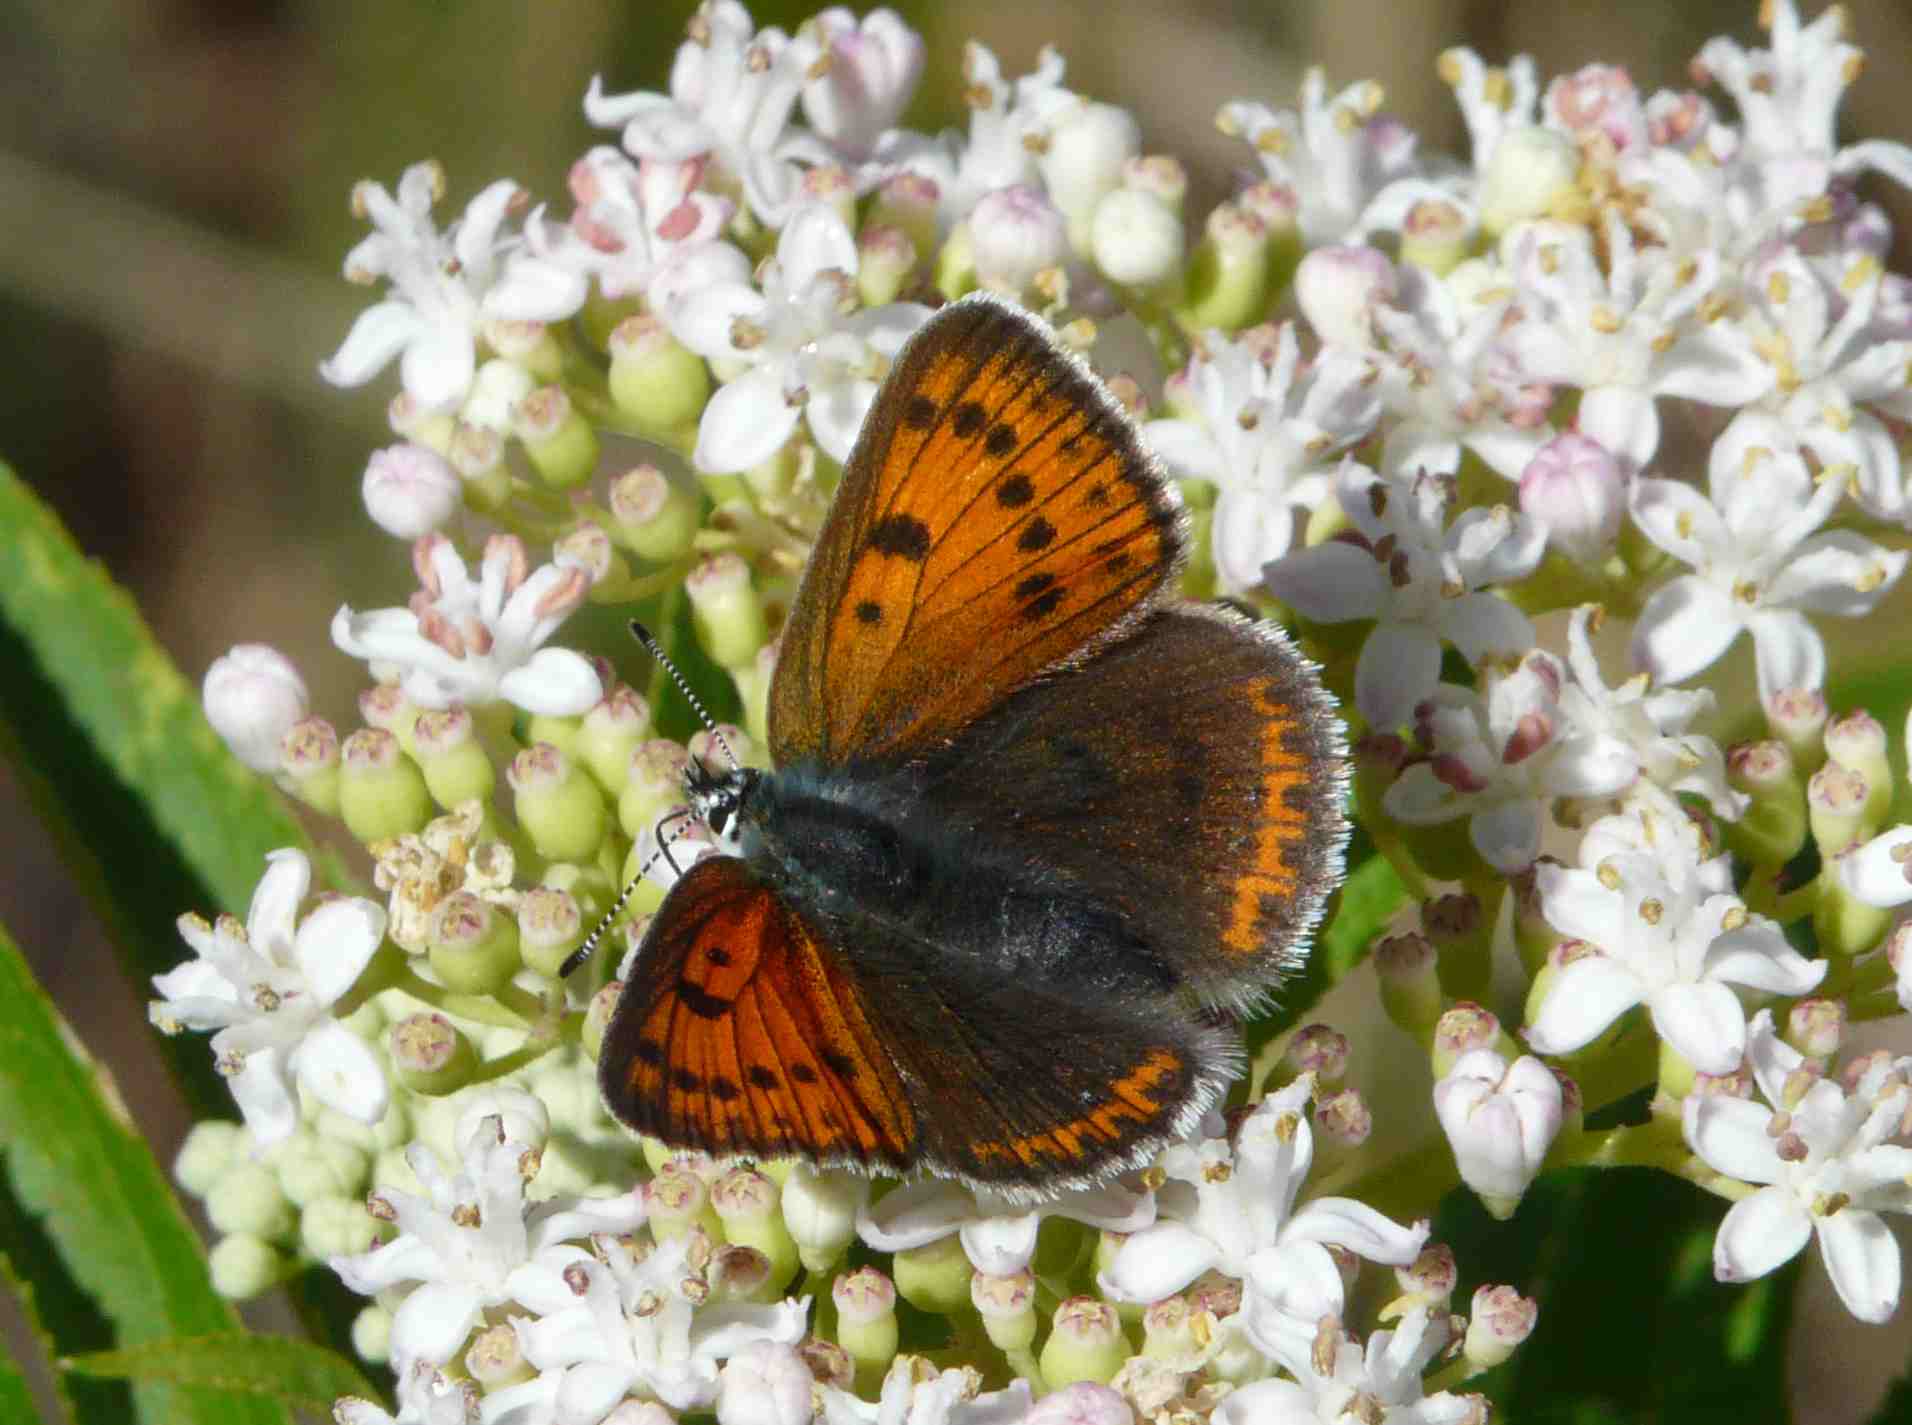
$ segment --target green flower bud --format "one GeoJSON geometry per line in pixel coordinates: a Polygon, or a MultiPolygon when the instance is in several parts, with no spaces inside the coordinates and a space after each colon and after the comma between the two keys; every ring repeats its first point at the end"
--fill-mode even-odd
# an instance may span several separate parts
{"type": "Polygon", "coordinates": [[[709,1191],[703,1179],[674,1160],[666,1163],[644,1187],[643,1192],[647,1218],[655,1241],[675,1240],[695,1228],[705,1230],[714,1240],[722,1240],[722,1226],[710,1203],[709,1191]]]}
{"type": "Polygon", "coordinates": [[[1879,828],[1891,806],[1893,779],[1887,755],[1887,739],[1884,727],[1869,713],[1861,709],[1828,722],[1824,735],[1824,745],[1830,759],[1865,779],[1868,795],[1861,817],[1860,839],[1868,838],[1879,828]]]}
{"type": "Polygon", "coordinates": [[[946,1314],[969,1304],[969,1282],[973,1270],[962,1247],[959,1236],[953,1233],[921,1246],[900,1250],[894,1254],[892,1266],[896,1291],[914,1307],[933,1314],[946,1314]]]}
{"type": "Polygon", "coordinates": [[[1259,218],[1231,203],[1222,203],[1206,219],[1204,235],[1190,256],[1186,296],[1178,314],[1184,326],[1196,332],[1216,328],[1232,333],[1261,319],[1271,299],[1268,230],[1259,218]]]}
{"type": "Polygon", "coordinates": [[[535,380],[554,383],[561,375],[564,353],[546,323],[532,320],[512,320],[493,318],[483,322],[483,333],[486,342],[498,356],[527,371],[535,380]]]}
{"type": "Polygon", "coordinates": [[[1470,1051],[1483,1048],[1492,1049],[1511,1062],[1519,1058],[1522,1051],[1506,1033],[1495,1015],[1477,1003],[1461,1002],[1441,1015],[1435,1026],[1431,1055],[1434,1076],[1437,1082],[1446,1076],[1460,1057],[1470,1051]]]}
{"type": "Polygon", "coordinates": [[[1747,810],[1738,821],[1724,826],[1725,840],[1731,849],[1755,867],[1774,869],[1785,865],[1804,848],[1809,829],[1804,787],[1786,742],[1774,739],[1733,745],[1726,757],[1729,785],[1750,798],[1747,810]]]}
{"type": "Polygon", "coordinates": [[[1492,242],[1516,223],[1548,215],[1572,194],[1580,160],[1576,144],[1566,135],[1535,125],[1513,127],[1496,145],[1482,179],[1479,198],[1481,231],[1492,242]]]}
{"type": "Polygon", "coordinates": [[[307,1204],[300,1216],[299,1235],[301,1245],[308,1255],[322,1261],[341,1255],[355,1255],[368,1251],[382,1240],[385,1234],[383,1224],[373,1217],[362,1198],[337,1196],[318,1198],[307,1204]]]}
{"type": "Polygon", "coordinates": [[[1825,757],[1824,733],[1829,717],[1829,709],[1823,694],[1814,689],[1793,689],[1777,692],[1765,701],[1765,710],[1769,728],[1774,736],[1787,745],[1801,778],[1808,777],[1820,767],[1825,757]]]}
{"type": "Polygon", "coordinates": [[[1198,1368],[1204,1358],[1216,1324],[1214,1317],[1209,1312],[1197,1308],[1183,1295],[1173,1295],[1149,1305],[1143,1315],[1144,1341],[1140,1355],[1173,1363],[1190,1363],[1182,1369],[1198,1368]]]}
{"type": "Polygon", "coordinates": [[[1444,276],[1454,270],[1468,254],[1474,236],[1465,215],[1456,205],[1443,199],[1424,198],[1413,204],[1405,217],[1401,232],[1400,260],[1438,276],[1444,276]]]}
{"type": "Polygon", "coordinates": [[[225,1236],[214,1245],[208,1255],[209,1275],[215,1291],[230,1300],[240,1301],[252,1299],[279,1285],[290,1273],[291,1264],[288,1258],[268,1242],[252,1234],[236,1233],[225,1236]]]}
{"type": "MultiPolygon", "coordinates": [[[[867,1266],[837,1278],[832,1287],[832,1299],[838,1311],[838,1341],[853,1361],[859,1391],[869,1393],[885,1374],[895,1358],[898,1344],[898,1326],[895,1307],[900,1288],[875,1268],[867,1266]]],[[[963,1300],[967,1301],[967,1284],[965,1280],[963,1300]]]]}
{"type": "Polygon", "coordinates": [[[781,1288],[774,1278],[769,1258],[756,1248],[731,1244],[717,1249],[705,1274],[712,1300],[748,1303],[767,1303],[781,1299],[781,1288]]]}
{"type": "Polygon", "coordinates": [[[443,1014],[425,1012],[404,1016],[391,1027],[388,1041],[392,1067],[400,1083],[415,1093],[438,1096],[453,1092],[469,1083],[478,1065],[478,1057],[468,1038],[443,1014]]]}
{"type": "Polygon", "coordinates": [[[1435,947],[1442,991],[1450,1000],[1485,1000],[1492,976],[1492,925],[1485,919],[1479,898],[1465,891],[1428,900],[1421,907],[1422,922],[1429,942],[1435,947]]]}
{"type": "Polygon", "coordinates": [[[1425,936],[1412,932],[1383,938],[1375,946],[1371,957],[1378,977],[1382,1006],[1393,1023],[1418,1040],[1427,1043],[1442,1012],[1443,999],[1439,982],[1437,953],[1425,936]]]}
{"type": "Polygon", "coordinates": [[[635,842],[668,811],[685,801],[685,777],[688,764],[688,753],[682,744],[663,739],[653,739],[639,745],[632,754],[618,803],[619,824],[626,836],[635,842]]]}
{"type": "Polygon", "coordinates": [[[273,1239],[288,1236],[294,1225],[293,1211],[274,1172],[264,1164],[247,1159],[230,1164],[224,1174],[208,1188],[204,1201],[209,1222],[221,1235],[241,1234],[273,1239]]]}
{"type": "MultiPolygon", "coordinates": [[[[587,1007],[585,1020],[581,1030],[580,1047],[591,1062],[595,1063],[601,1050],[604,1033],[624,988],[623,980],[612,979],[594,993],[587,1007]]],[[[610,946],[603,946],[598,953],[609,953],[610,946]]]]}
{"type": "Polygon", "coordinates": [[[1399,829],[1402,840],[1415,862],[1431,879],[1469,882],[1491,873],[1480,857],[1464,825],[1456,820],[1430,825],[1401,825],[1399,829]]]}
{"type": "Polygon", "coordinates": [[[1538,1307],[1533,1299],[1521,1297],[1511,1285],[1491,1285],[1480,1288],[1474,1295],[1463,1344],[1463,1358],[1473,1374],[1492,1369],[1508,1360],[1515,1349],[1531,1335],[1537,1323],[1538,1307]]]}
{"type": "Polygon", "coordinates": [[[585,715],[578,732],[574,754],[611,797],[617,797],[626,783],[632,754],[651,733],[651,710],[645,698],[629,686],[619,685],[585,715]]]}
{"type": "Polygon", "coordinates": [[[359,1311],[353,1320],[350,1330],[351,1345],[355,1354],[362,1360],[374,1365],[384,1365],[389,1359],[393,1316],[389,1309],[374,1303],[359,1311]]]}
{"type": "Polygon", "coordinates": [[[308,717],[293,724],[281,741],[281,774],[288,789],[307,805],[326,816],[337,816],[340,803],[341,759],[340,743],[335,729],[324,718],[308,717]]]}
{"type": "Polygon", "coordinates": [[[246,1132],[240,1124],[219,1120],[204,1120],[194,1124],[186,1136],[174,1161],[174,1178],[185,1192],[195,1197],[203,1197],[232,1164],[241,1160],[247,1149],[246,1132]]]}
{"type": "Polygon", "coordinates": [[[1040,1354],[1042,1378],[1052,1390],[1081,1381],[1107,1383],[1121,1367],[1131,1351],[1114,1308],[1095,1297],[1079,1296],[1060,1302],[1054,1314],[1051,1333],[1040,1354]]]}
{"type": "Polygon", "coordinates": [[[582,720],[580,716],[568,715],[533,714],[525,723],[525,740],[527,744],[545,743],[569,757],[574,755],[581,730],[582,720]]]}
{"type": "Polygon", "coordinates": [[[1112,281],[1129,288],[1152,289],[1169,287],[1180,277],[1185,248],[1183,229],[1175,204],[1154,186],[1126,186],[1109,193],[1096,205],[1091,225],[1091,250],[1096,266],[1112,281]]]}
{"type": "MultiPolygon", "coordinates": [[[[1820,876],[1818,900],[1813,915],[1813,925],[1818,951],[1827,957],[1855,957],[1876,948],[1892,924],[1894,912],[1860,901],[1847,890],[1837,870],[1837,856],[1829,858],[1820,876]]],[[[1831,763],[1814,778],[1830,770],[1831,763]]]]}
{"type": "Polygon", "coordinates": [[[463,481],[466,504],[480,513],[495,513],[504,507],[511,495],[512,474],[506,460],[506,443],[501,433],[483,426],[460,422],[444,454],[463,481]]]}
{"type": "Polygon", "coordinates": [[[430,818],[434,807],[419,767],[402,752],[397,738],[388,731],[367,728],[354,733],[344,741],[339,788],[339,813],[349,831],[364,844],[420,831],[430,818]]]}
{"type": "Polygon", "coordinates": [[[971,233],[966,222],[958,222],[936,252],[932,285],[947,299],[954,300],[976,288],[978,280],[971,233]]]}
{"type": "Polygon", "coordinates": [[[1813,837],[1827,862],[1864,837],[1864,818],[1871,791],[1867,777],[1835,762],[1828,762],[1812,775],[1807,784],[1807,811],[1813,837]]]}
{"type": "Polygon", "coordinates": [[[528,891],[521,898],[517,911],[521,956],[529,967],[550,978],[555,978],[572,952],[582,944],[586,931],[577,901],[569,892],[538,886],[528,891]]]}
{"type": "Polygon", "coordinates": [[[546,386],[534,392],[516,407],[513,428],[537,473],[547,486],[561,490],[571,489],[590,481],[600,452],[596,433],[590,424],[579,414],[562,386],[546,386]]]}
{"type": "Polygon", "coordinates": [[[858,296],[864,307],[881,307],[899,299],[914,273],[918,260],[918,253],[908,234],[900,227],[873,223],[864,227],[858,237],[859,257],[857,279],[858,296]]]}
{"type": "MultiPolygon", "coordinates": [[[[432,913],[427,932],[429,960],[434,970],[449,989],[457,993],[490,994],[506,985],[522,964],[515,920],[471,892],[457,891],[443,899],[432,913]]],[[[447,1064],[456,1062],[455,1052],[447,1064]]]]}
{"type": "Polygon", "coordinates": [[[273,1150],[269,1158],[287,1200],[300,1209],[323,1197],[354,1197],[363,1191],[370,1165],[370,1154],[360,1146],[327,1137],[310,1129],[300,1129],[273,1150]]]}
{"type": "Polygon", "coordinates": [[[906,236],[917,259],[936,249],[939,218],[939,193],[934,182],[913,173],[902,172],[883,181],[871,199],[866,226],[894,228],[906,236]]]}
{"type": "Polygon", "coordinates": [[[631,469],[611,483],[610,506],[618,538],[637,555],[656,564],[668,564],[689,553],[702,516],[702,499],[695,488],[673,482],[653,465],[643,464],[631,469]]]}
{"type": "Polygon", "coordinates": [[[519,753],[510,764],[506,777],[514,792],[517,819],[539,853],[550,860],[584,862],[594,858],[607,833],[609,818],[603,794],[585,771],[565,753],[548,743],[539,742],[519,753]]]}
{"type": "Polygon", "coordinates": [[[724,1237],[733,1244],[755,1248],[767,1257],[773,1282],[779,1287],[794,1279],[799,1263],[797,1247],[779,1212],[779,1191],[769,1178],[751,1169],[737,1167],[718,1179],[711,1189],[711,1204],[723,1226],[724,1237]]]}
{"type": "Polygon", "coordinates": [[[756,654],[769,640],[762,604],[752,585],[749,565],[736,553],[726,552],[703,559],[686,577],[684,587],[692,605],[693,621],[700,643],[714,661],[727,668],[753,665],[756,654]]]}
{"type": "Polygon", "coordinates": [[[475,732],[475,724],[468,710],[456,705],[450,709],[426,711],[419,716],[413,728],[414,755],[431,796],[440,808],[449,810],[470,799],[489,800],[495,785],[495,768],[475,732]]]}
{"type": "Polygon", "coordinates": [[[639,314],[619,323],[610,336],[609,390],[614,403],[630,421],[636,433],[677,449],[688,449],[694,441],[696,425],[710,396],[710,373],[702,359],[676,341],[660,318],[639,314]]]}
{"type": "Polygon", "coordinates": [[[1797,1001],[1788,1012],[1783,1032],[1784,1040],[1804,1056],[1817,1060],[1822,1068],[1827,1067],[1840,1048],[1847,1028],[1847,1006],[1839,999],[1810,998],[1797,1001]]]}
{"type": "Polygon", "coordinates": [[[767,745],[768,696],[777,661],[778,643],[768,641],[758,652],[750,665],[730,670],[742,705],[746,728],[752,740],[760,745],[767,745]]]}
{"type": "Polygon", "coordinates": [[[1269,292],[1276,294],[1284,292],[1291,283],[1304,251],[1298,224],[1298,200],[1292,189],[1268,180],[1249,185],[1234,200],[1244,212],[1261,222],[1268,236],[1266,252],[1269,292]]]}
{"type": "Polygon", "coordinates": [[[1035,1308],[1035,1277],[1024,1269],[1012,1275],[995,1276],[976,1271],[971,1282],[971,1302],[981,1317],[986,1334],[997,1348],[1004,1351],[1027,1351],[1033,1344],[1037,1327],[1035,1308]]]}

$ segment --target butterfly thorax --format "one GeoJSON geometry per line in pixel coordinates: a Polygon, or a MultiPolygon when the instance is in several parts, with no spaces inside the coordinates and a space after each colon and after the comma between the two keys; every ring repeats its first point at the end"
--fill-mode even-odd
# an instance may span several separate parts
{"type": "Polygon", "coordinates": [[[965,956],[985,961],[995,973],[1096,994],[1162,994],[1180,982],[1164,961],[1131,932],[1118,912],[1099,903],[1066,877],[1017,855],[1005,828],[971,824],[947,815],[911,773],[824,769],[801,765],[768,773],[743,773],[734,820],[737,852],[811,918],[851,935],[875,954],[965,956]]]}

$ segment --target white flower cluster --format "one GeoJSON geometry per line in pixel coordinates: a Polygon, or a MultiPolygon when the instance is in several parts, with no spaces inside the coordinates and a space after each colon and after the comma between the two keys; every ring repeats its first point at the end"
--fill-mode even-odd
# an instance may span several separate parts
{"type": "MultiPolygon", "coordinates": [[[[1767,49],[1713,40],[1695,64],[1733,103],[1688,90],[1646,93],[1609,65],[1551,79],[1457,49],[1439,58],[1472,142],[1460,162],[1423,153],[1369,85],[1307,77],[1296,108],[1228,101],[1217,122],[1251,147],[1261,175],[1198,220],[1184,172],[1123,108],[1068,90],[1060,55],[1013,79],[980,44],[963,53],[967,125],[935,136],[899,127],[928,56],[897,15],[828,10],[789,34],[719,0],[698,11],[663,93],[589,90],[584,111],[608,136],[571,168],[568,216],[500,181],[440,229],[434,164],[354,194],[372,227],[346,274],[384,287],[322,373],[354,385],[399,362],[391,445],[363,473],[367,512],[408,547],[420,588],[407,607],[335,614],[332,639],[371,672],[349,737],[310,713],[304,680],[270,648],[239,647],[206,676],[207,714],[242,759],[368,848],[382,900],[313,897],[304,855],[276,854],[246,923],[181,920],[194,959],[157,980],[159,1026],[208,1030],[246,1125],[201,1125],[178,1171],[209,1206],[221,1289],[247,1296],[318,1260],[371,1299],[355,1331],[362,1352],[398,1368],[398,1411],[345,1401],[341,1420],[640,1425],[713,1410],[721,1422],[1475,1421],[1484,1405],[1457,1387],[1526,1339],[1535,1306],[1496,1286],[1453,1315],[1453,1258],[1361,1197],[1438,1128],[1453,1160],[1423,1183],[1426,1212],[1458,1180],[1505,1217],[1545,1166],[1633,1161],[1680,1174],[1731,1200],[1715,1249],[1722,1281],[1760,1276],[1816,1238],[1842,1301],[1866,1322],[1897,1307],[1900,1258],[1880,1214],[1907,1210],[1909,1059],[1836,1060],[1847,1024],[1912,1009],[1912,932],[1887,913],[1912,899],[1912,827],[1886,827],[1894,779],[1886,731],[1864,711],[1831,718],[1822,619],[1871,617],[1905,572],[1912,503],[1896,431],[1912,414],[1912,285],[1884,269],[1888,221],[1854,186],[1865,173],[1912,184],[1912,148],[1876,140],[1838,148],[1834,114],[1857,58],[1832,10],[1809,23],[1775,0],[1767,49]],[[1031,1207],[939,1182],[874,1186],[800,1164],[722,1164],[629,1141],[599,1106],[591,1059],[613,989],[562,981],[560,970],[681,809],[686,758],[606,659],[549,643],[580,607],[683,594],[691,630],[743,709],[720,733],[740,763],[760,763],[776,635],[838,476],[898,349],[939,303],[980,289],[1022,303],[1093,360],[1118,328],[1155,366],[1109,380],[1185,498],[1195,536],[1185,593],[1226,597],[1294,627],[1357,731],[1356,816],[1421,908],[1420,927],[1375,947],[1380,1000],[1434,1071],[1419,1121],[1376,1123],[1347,1073],[1362,1048],[1313,1025],[1262,1053],[1247,1102],[1132,1177],[1031,1207]],[[1711,734],[1724,658],[1747,633],[1767,737],[1723,749],[1711,734]],[[965,1319],[962,1365],[899,1353],[898,1303],[965,1319]],[[1651,1086],[1650,1122],[1590,1131],[1586,1114],[1651,1086]],[[1359,1278],[1391,1270],[1400,1291],[1377,1315],[1359,1278]]],[[[693,826],[633,898],[642,913],[711,838],[693,826]]]]}

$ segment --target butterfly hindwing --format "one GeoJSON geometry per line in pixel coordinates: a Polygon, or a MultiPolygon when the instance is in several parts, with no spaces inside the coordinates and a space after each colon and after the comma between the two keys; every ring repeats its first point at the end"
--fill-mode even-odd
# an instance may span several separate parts
{"type": "Polygon", "coordinates": [[[713,855],[697,862],[671,890],[644,941],[600,1050],[600,1085],[607,1105],[627,1126],[670,1143],[722,1154],[801,1155],[899,1170],[909,1163],[915,1128],[906,1090],[866,1009],[863,993],[840,956],[741,859],[713,855]]]}
{"type": "Polygon", "coordinates": [[[785,629],[769,707],[771,747],[778,763],[895,759],[939,744],[1020,685],[1114,636],[1159,592],[1180,565],[1184,542],[1179,502],[1113,397],[1036,319],[1001,301],[974,297],[941,310],[904,349],[865,424],[785,629]]]}
{"type": "Polygon", "coordinates": [[[1340,870],[1345,838],[1346,760],[1339,720],[1309,665],[1278,631],[1214,607],[1163,608],[1084,665],[1023,690],[968,731],[937,759],[923,794],[937,816],[998,834],[1030,861],[1063,874],[1119,915],[1201,998],[1239,1005],[1293,966],[1340,870]]]}

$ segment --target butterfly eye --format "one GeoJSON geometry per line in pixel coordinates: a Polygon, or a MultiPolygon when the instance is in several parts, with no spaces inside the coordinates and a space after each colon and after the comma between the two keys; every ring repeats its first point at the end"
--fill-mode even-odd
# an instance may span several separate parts
{"type": "Polygon", "coordinates": [[[721,838],[731,816],[731,807],[721,804],[712,808],[707,817],[707,824],[714,835],[721,838]]]}

